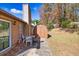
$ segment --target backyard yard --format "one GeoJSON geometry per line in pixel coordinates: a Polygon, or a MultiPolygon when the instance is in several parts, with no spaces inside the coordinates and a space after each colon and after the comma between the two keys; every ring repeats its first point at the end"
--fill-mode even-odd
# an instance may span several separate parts
{"type": "Polygon", "coordinates": [[[75,55],[75,56],[79,55],[79,35],[75,32],[72,33],[64,31],[65,30],[55,29],[54,29],[52,30],[48,33],[52,36],[49,38],[48,37],[48,42],[49,46],[52,51],[52,55],[56,55],[56,56],[60,55],[61,56],[66,56],[64,55],[69,56],[75,55]]]}

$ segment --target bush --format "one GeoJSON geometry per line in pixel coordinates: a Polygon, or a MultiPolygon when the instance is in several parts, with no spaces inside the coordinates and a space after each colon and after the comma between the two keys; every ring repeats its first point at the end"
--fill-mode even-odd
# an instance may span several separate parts
{"type": "Polygon", "coordinates": [[[54,28],[53,23],[52,21],[49,21],[47,25],[49,31],[50,30],[54,28]]]}
{"type": "Polygon", "coordinates": [[[70,26],[70,21],[68,20],[62,20],[61,24],[62,28],[69,28],[70,26]]]}
{"type": "Polygon", "coordinates": [[[41,20],[35,20],[37,19],[33,20],[32,22],[34,25],[38,25],[40,21],[41,20]]]}
{"type": "Polygon", "coordinates": [[[69,28],[74,29],[78,28],[77,27],[77,23],[76,25],[73,21],[72,23],[71,21],[70,26],[69,28]]]}

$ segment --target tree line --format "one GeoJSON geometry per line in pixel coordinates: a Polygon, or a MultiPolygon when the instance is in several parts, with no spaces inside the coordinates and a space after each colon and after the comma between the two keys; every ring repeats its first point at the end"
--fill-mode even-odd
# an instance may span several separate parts
{"type": "Polygon", "coordinates": [[[47,3],[47,4],[43,4],[41,8],[40,9],[40,16],[41,24],[47,25],[48,27],[48,28],[52,28],[53,27],[53,24],[57,24],[57,27],[61,27],[61,26],[66,27],[70,25],[66,25],[71,22],[78,21],[79,17],[78,16],[79,8],[79,4],[77,3],[49,3],[51,4],[47,3]],[[64,25],[65,26],[63,26],[63,25],[64,25]],[[52,26],[52,27],[51,27],[51,26],[52,26]]]}

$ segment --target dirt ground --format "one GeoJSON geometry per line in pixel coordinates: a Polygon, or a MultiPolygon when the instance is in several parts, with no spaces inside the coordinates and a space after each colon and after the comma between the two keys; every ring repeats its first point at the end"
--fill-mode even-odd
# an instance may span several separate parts
{"type": "Polygon", "coordinates": [[[52,36],[48,38],[48,44],[50,48],[52,51],[52,55],[59,56],[78,56],[79,54],[79,36],[76,32],[72,33],[66,32],[62,30],[61,31],[58,27],[58,29],[54,29],[49,32],[49,34],[52,36]]]}

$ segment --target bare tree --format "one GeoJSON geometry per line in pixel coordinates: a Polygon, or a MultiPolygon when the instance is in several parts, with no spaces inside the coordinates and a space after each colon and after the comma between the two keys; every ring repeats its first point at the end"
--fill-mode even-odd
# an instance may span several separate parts
{"type": "Polygon", "coordinates": [[[76,20],[74,19],[78,18],[76,16],[77,14],[75,10],[79,8],[79,4],[65,3],[62,4],[58,3],[57,4],[53,3],[51,4],[44,4],[41,8],[40,17],[41,15],[41,22],[46,25],[50,22],[48,21],[53,21],[54,23],[59,24],[58,27],[62,26],[61,25],[61,19],[64,18],[65,20],[74,21],[76,20]]]}

